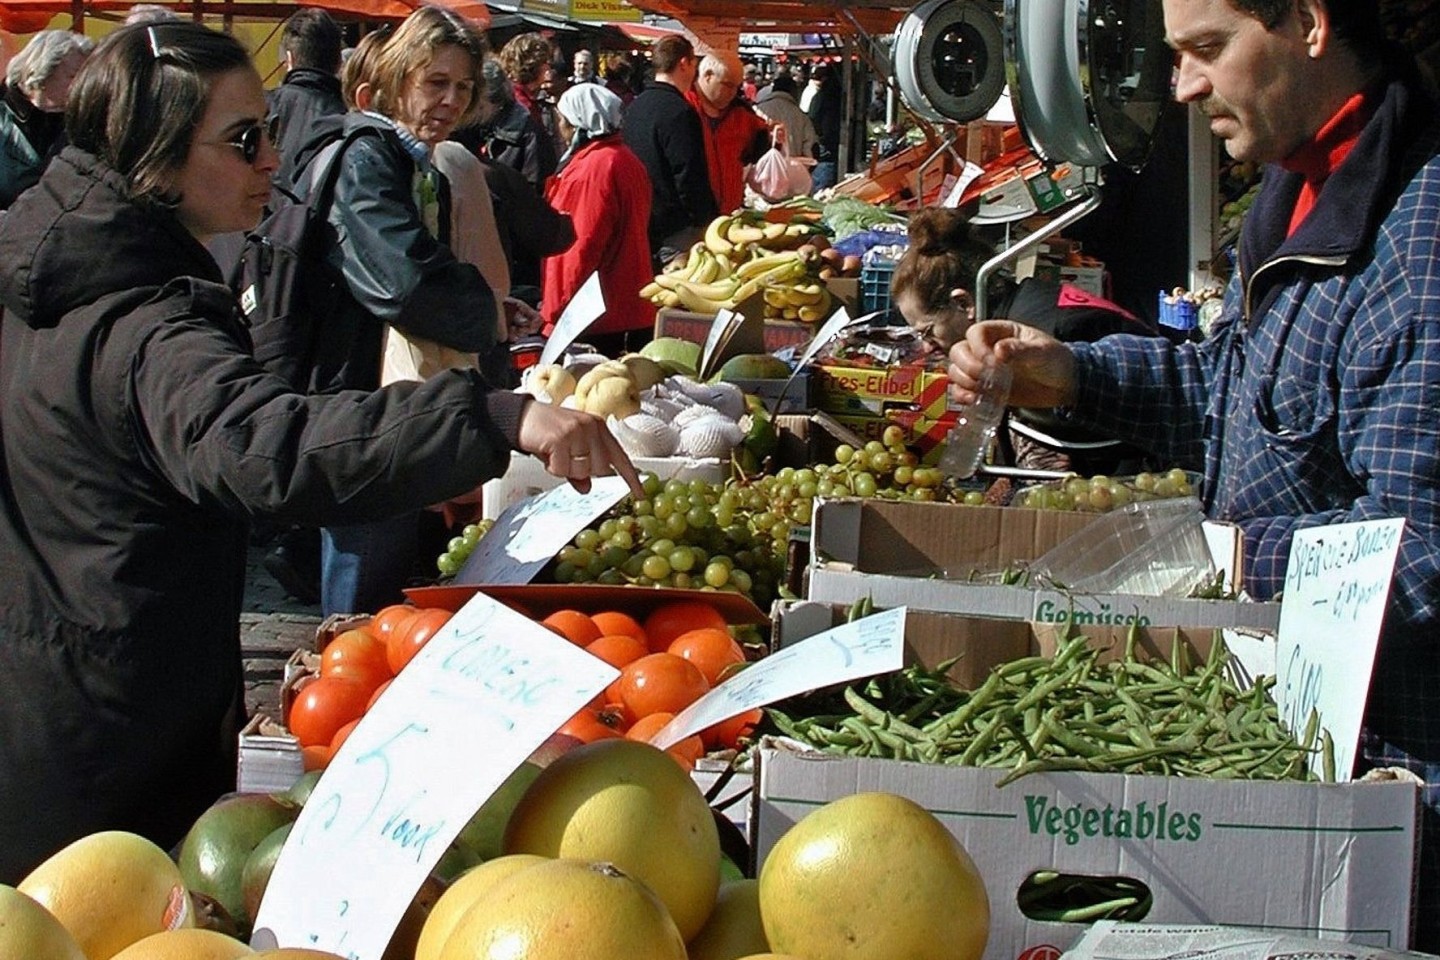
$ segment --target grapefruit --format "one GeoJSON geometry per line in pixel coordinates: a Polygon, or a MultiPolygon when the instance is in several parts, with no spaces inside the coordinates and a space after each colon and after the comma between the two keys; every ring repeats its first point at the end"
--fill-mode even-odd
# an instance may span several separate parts
{"type": "Polygon", "coordinates": [[[84,953],[71,935],[52,914],[29,897],[12,887],[0,884],[0,957],[30,960],[86,960],[84,953]]]}
{"type": "Polygon", "coordinates": [[[122,831],[104,831],[82,837],[45,860],[20,882],[17,889],[45,907],[69,932],[90,960],[109,960],[126,947],[154,933],[195,926],[189,895],[177,866],[161,848],[142,836],[122,831]]]}
{"type": "Polygon", "coordinates": [[[967,852],[934,816],[913,801],[892,794],[873,792],[847,796],[814,810],[782,836],[766,858],[759,877],[760,912],[771,949],[815,960],[980,960],[989,931],[989,906],[982,879],[967,852]]]}
{"type": "Polygon", "coordinates": [[[686,944],[689,960],[736,960],[740,957],[769,950],[760,914],[757,881],[749,878],[722,884],[713,911],[702,930],[686,944]]]}
{"type": "MultiPolygon", "coordinates": [[[[666,909],[650,888],[610,864],[565,860],[550,860],[521,869],[503,881],[466,911],[448,938],[438,960],[619,960],[686,960],[685,943],[666,909]]],[[[673,769],[673,762],[662,758],[673,769]]]]}
{"type": "Polygon", "coordinates": [[[236,960],[254,955],[254,951],[246,944],[224,934],[204,929],[183,929],[152,934],[138,941],[115,955],[114,960],[236,960]]]}
{"type": "Polygon", "coordinates": [[[638,740],[608,739],[578,747],[556,760],[539,775],[513,813],[503,842],[506,853],[528,853],[548,857],[610,862],[629,876],[645,884],[660,897],[686,941],[701,929],[714,905],[719,885],[720,848],[718,830],[708,804],[697,785],[670,755],[638,740]]]}
{"type": "Polygon", "coordinates": [[[181,844],[178,859],[181,874],[188,888],[214,898],[241,927],[247,927],[252,917],[247,913],[244,895],[243,872],[247,860],[259,844],[281,826],[293,822],[301,808],[283,799],[264,794],[241,794],[223,798],[204,811],[191,827],[181,844]]]}
{"type": "Polygon", "coordinates": [[[415,949],[414,960],[438,960],[449,937],[462,917],[482,897],[490,892],[500,883],[522,869],[545,862],[545,858],[531,855],[519,854],[498,857],[471,869],[454,881],[431,910],[422,929],[415,949]]]}

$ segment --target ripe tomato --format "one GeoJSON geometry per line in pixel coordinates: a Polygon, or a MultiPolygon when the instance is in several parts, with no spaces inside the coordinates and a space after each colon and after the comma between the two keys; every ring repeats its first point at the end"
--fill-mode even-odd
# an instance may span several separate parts
{"type": "Polygon", "coordinates": [[[409,603],[401,603],[387,606],[378,611],[371,619],[367,627],[380,640],[388,644],[389,640],[396,629],[420,609],[409,603]]]}
{"type": "Polygon", "coordinates": [[[648,654],[648,649],[642,640],[625,634],[603,636],[585,646],[586,651],[615,667],[622,668],[637,659],[648,654]]]}
{"type": "Polygon", "coordinates": [[[338,729],[330,742],[329,746],[330,756],[333,758],[339,751],[341,746],[353,731],[360,721],[360,717],[343,725],[338,729]]]}
{"type": "Polygon", "coordinates": [[[624,724],[619,710],[612,706],[597,708],[587,705],[565,722],[557,732],[574,738],[584,743],[590,743],[600,739],[624,738],[624,724]]]}
{"type": "Polygon", "coordinates": [[[386,644],[368,630],[352,629],[337,635],[324,649],[321,655],[320,676],[335,676],[354,680],[366,686],[372,692],[393,676],[388,664],[386,644]]]}
{"type": "Polygon", "coordinates": [[[303,747],[329,744],[338,730],[347,723],[360,717],[364,711],[373,691],[350,679],[322,676],[300,690],[291,707],[287,721],[288,727],[303,747]]]}
{"type": "Polygon", "coordinates": [[[600,629],[588,615],[574,609],[563,609],[553,612],[540,622],[579,647],[584,647],[602,636],[600,629]]]}
{"type": "Polygon", "coordinates": [[[755,708],[724,721],[702,731],[700,735],[706,747],[713,750],[736,749],[742,737],[748,738],[753,736],[764,715],[761,709],[755,708]]]}
{"type": "Polygon", "coordinates": [[[393,680],[387,679],[376,688],[366,706],[366,712],[373,708],[376,703],[385,692],[393,680]]]}
{"type": "Polygon", "coordinates": [[[706,627],[680,634],[669,646],[667,651],[688,660],[697,666],[709,685],[714,686],[720,681],[722,674],[727,668],[745,661],[744,651],[727,630],[722,628],[706,627]]]}
{"type": "Polygon", "coordinates": [[[677,714],[709,690],[709,685],[699,668],[680,656],[666,652],[650,654],[625,666],[618,681],[620,698],[630,722],[653,713],[666,712],[677,714]]]}
{"type": "Polygon", "coordinates": [[[449,611],[436,608],[424,608],[403,623],[403,628],[393,633],[387,645],[387,661],[393,673],[397,674],[425,645],[436,632],[447,623],[453,614],[449,611]]]}
{"type": "MultiPolygon", "coordinates": [[[[667,711],[648,715],[636,721],[625,733],[626,739],[649,743],[655,735],[675,717],[667,711]]],[[[685,770],[692,770],[695,764],[706,752],[700,736],[690,736],[666,748],[666,752],[676,759],[685,770]]]]}
{"type": "Polygon", "coordinates": [[[683,633],[705,627],[724,629],[727,625],[724,616],[708,604],[700,601],[682,600],[664,604],[656,608],[644,619],[643,628],[650,649],[655,652],[662,652],[668,649],[671,642],[683,633]]]}

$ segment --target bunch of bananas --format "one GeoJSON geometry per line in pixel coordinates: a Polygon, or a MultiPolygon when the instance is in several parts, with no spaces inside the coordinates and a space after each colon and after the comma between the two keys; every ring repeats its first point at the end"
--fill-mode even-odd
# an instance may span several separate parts
{"type": "Polygon", "coordinates": [[[716,218],[707,229],[704,240],[693,244],[685,260],[677,259],[639,293],[659,306],[710,314],[736,305],[759,293],[763,295],[766,318],[820,322],[828,317],[833,307],[832,296],[818,276],[822,266],[821,249],[829,246],[821,227],[806,223],[769,223],[749,210],[716,218]]]}

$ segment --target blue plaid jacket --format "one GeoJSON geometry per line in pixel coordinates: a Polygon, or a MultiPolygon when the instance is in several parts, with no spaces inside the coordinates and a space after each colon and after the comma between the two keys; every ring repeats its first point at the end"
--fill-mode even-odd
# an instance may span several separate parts
{"type": "Polygon", "coordinates": [[[1164,460],[1203,471],[1202,495],[1208,516],[1240,525],[1246,538],[1246,588],[1259,599],[1271,598],[1283,585],[1292,533],[1304,527],[1400,516],[1407,519],[1367,712],[1369,730],[1418,758],[1440,758],[1440,366],[1440,112],[1415,90],[1395,81],[1351,153],[1325,184],[1313,210],[1291,238],[1285,237],[1301,178],[1271,165],[1241,236],[1238,268],[1225,296],[1223,315],[1205,343],[1175,347],[1164,341],[1119,336],[1072,347],[1078,359],[1079,391],[1073,418],[1146,447],[1164,460]]]}

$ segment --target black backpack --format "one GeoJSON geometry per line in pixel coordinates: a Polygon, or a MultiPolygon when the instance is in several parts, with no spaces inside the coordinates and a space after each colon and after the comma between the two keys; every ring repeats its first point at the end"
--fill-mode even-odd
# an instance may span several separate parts
{"type": "Polygon", "coordinates": [[[277,186],[273,193],[272,210],[241,242],[226,277],[239,298],[242,319],[249,328],[256,360],[301,392],[307,392],[321,331],[335,314],[345,294],[343,277],[324,259],[334,235],[326,219],[340,169],[339,159],[351,143],[362,136],[379,136],[377,129],[361,126],[340,135],[322,147],[307,166],[294,194],[277,186]]]}

